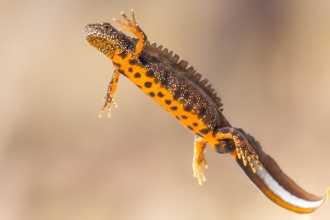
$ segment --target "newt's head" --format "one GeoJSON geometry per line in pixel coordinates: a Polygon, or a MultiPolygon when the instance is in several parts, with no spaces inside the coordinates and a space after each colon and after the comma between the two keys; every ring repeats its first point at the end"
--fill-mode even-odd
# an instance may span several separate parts
{"type": "Polygon", "coordinates": [[[90,44],[97,49],[108,56],[111,56],[115,51],[117,45],[118,47],[118,36],[122,34],[115,28],[109,23],[103,22],[105,23],[99,24],[90,24],[86,26],[83,32],[84,32],[84,36],[85,38],[88,42],[90,44]]]}

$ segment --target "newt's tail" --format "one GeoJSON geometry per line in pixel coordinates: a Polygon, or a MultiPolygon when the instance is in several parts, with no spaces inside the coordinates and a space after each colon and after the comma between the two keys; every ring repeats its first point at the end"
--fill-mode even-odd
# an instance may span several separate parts
{"type": "Polygon", "coordinates": [[[263,194],[275,203],[282,207],[295,212],[300,213],[310,213],[314,211],[324,204],[328,197],[330,193],[330,188],[328,188],[323,198],[308,193],[302,189],[287,176],[283,173],[277,164],[272,158],[262,151],[260,144],[253,137],[248,134],[246,134],[243,130],[239,129],[240,132],[245,135],[250,144],[255,151],[259,157],[259,159],[263,166],[262,170],[257,169],[257,173],[253,173],[249,166],[244,166],[241,160],[237,158],[236,150],[231,153],[234,158],[239,165],[252,182],[258,187],[263,194]]]}

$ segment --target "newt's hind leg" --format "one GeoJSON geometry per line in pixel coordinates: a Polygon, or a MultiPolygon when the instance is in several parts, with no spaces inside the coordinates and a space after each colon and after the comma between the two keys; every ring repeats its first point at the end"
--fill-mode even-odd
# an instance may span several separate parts
{"type": "Polygon", "coordinates": [[[216,130],[215,129],[214,135],[218,143],[211,147],[219,153],[225,153],[233,150],[231,149],[227,149],[228,145],[221,144],[222,141],[230,139],[234,142],[235,145],[238,158],[243,160],[244,167],[245,165],[246,167],[248,161],[254,173],[256,172],[256,169],[254,165],[254,161],[255,162],[261,171],[262,167],[262,166],[258,158],[258,156],[248,142],[244,135],[242,134],[237,130],[233,128],[229,127],[223,127],[225,128],[220,128],[216,130]]]}
{"type": "Polygon", "coordinates": [[[119,78],[119,74],[120,74],[116,69],[113,74],[112,78],[109,84],[107,93],[105,97],[104,98],[105,102],[99,114],[99,117],[102,117],[103,111],[104,113],[105,108],[108,108],[108,117],[111,117],[111,106],[113,103],[115,107],[118,107],[113,98],[117,87],[117,83],[119,78]]]}
{"type": "Polygon", "coordinates": [[[192,163],[193,169],[193,176],[197,178],[200,185],[201,185],[203,181],[205,182],[206,180],[203,168],[203,164],[206,169],[208,166],[205,157],[205,151],[206,143],[204,139],[198,135],[195,136],[194,145],[194,150],[193,165],[192,163]]]}
{"type": "Polygon", "coordinates": [[[131,13],[132,19],[128,19],[126,15],[122,12],[121,13],[122,16],[126,22],[125,23],[114,18],[113,20],[123,26],[124,26],[123,28],[119,29],[119,31],[128,30],[132,32],[135,36],[139,38],[139,41],[136,46],[135,55],[136,59],[142,51],[143,48],[146,43],[147,39],[147,37],[146,35],[136,22],[133,9],[131,9],[131,13]]]}

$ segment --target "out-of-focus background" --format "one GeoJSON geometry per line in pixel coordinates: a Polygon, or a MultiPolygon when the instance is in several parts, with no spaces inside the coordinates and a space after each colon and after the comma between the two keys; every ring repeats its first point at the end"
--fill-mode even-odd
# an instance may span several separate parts
{"type": "Polygon", "coordinates": [[[98,117],[113,69],[111,62],[104,55],[93,48],[84,40],[82,31],[85,25],[120,18],[120,10],[128,13],[134,7],[138,23],[148,35],[149,40],[165,46],[187,60],[214,85],[224,104],[224,114],[234,126],[243,128],[261,142],[264,150],[275,159],[287,175],[309,192],[321,196],[330,184],[329,146],[330,118],[330,2],[302,0],[292,1],[236,1],[229,0],[215,1],[158,1],[150,0],[128,1],[66,1],[34,1],[0,1],[0,70],[1,74],[0,143],[0,219],[8,220],[79,219],[253,219],[330,219],[330,201],[311,215],[298,215],[279,207],[268,200],[254,187],[229,155],[219,155],[208,148],[206,155],[209,165],[206,171],[207,181],[200,187],[192,175],[193,135],[124,77],[120,78],[115,98],[119,108],[112,108],[112,118],[98,117]]]}

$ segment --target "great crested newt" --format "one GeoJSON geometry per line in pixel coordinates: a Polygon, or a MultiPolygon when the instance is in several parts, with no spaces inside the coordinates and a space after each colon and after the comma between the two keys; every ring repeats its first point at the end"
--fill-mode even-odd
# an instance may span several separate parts
{"type": "Polygon", "coordinates": [[[136,22],[133,10],[131,10],[131,20],[122,12],[125,23],[116,19],[113,20],[124,27],[118,30],[108,22],[87,25],[84,30],[84,36],[88,43],[103,53],[113,62],[114,72],[105,97],[105,102],[100,113],[100,118],[107,107],[109,117],[112,104],[116,105],[114,97],[120,73],[129,79],[163,108],[176,118],[195,135],[193,165],[193,174],[198,180],[199,184],[206,180],[203,168],[208,166],[204,155],[207,142],[213,150],[221,154],[230,153],[253,183],[257,186],[264,195],[277,204],[289,210],[299,213],[309,213],[314,211],[324,203],[330,193],[330,187],[326,192],[324,197],[320,197],[309,194],[299,187],[288,177],[284,174],[274,160],[262,151],[258,142],[251,136],[247,134],[242,130],[232,127],[222,113],[222,102],[206,79],[201,80],[202,76],[192,67],[188,68],[188,61],[179,60],[179,56],[174,54],[167,49],[147,41],[147,36],[136,22]],[[130,31],[138,38],[130,38],[123,33],[124,29],[130,31]]]}

